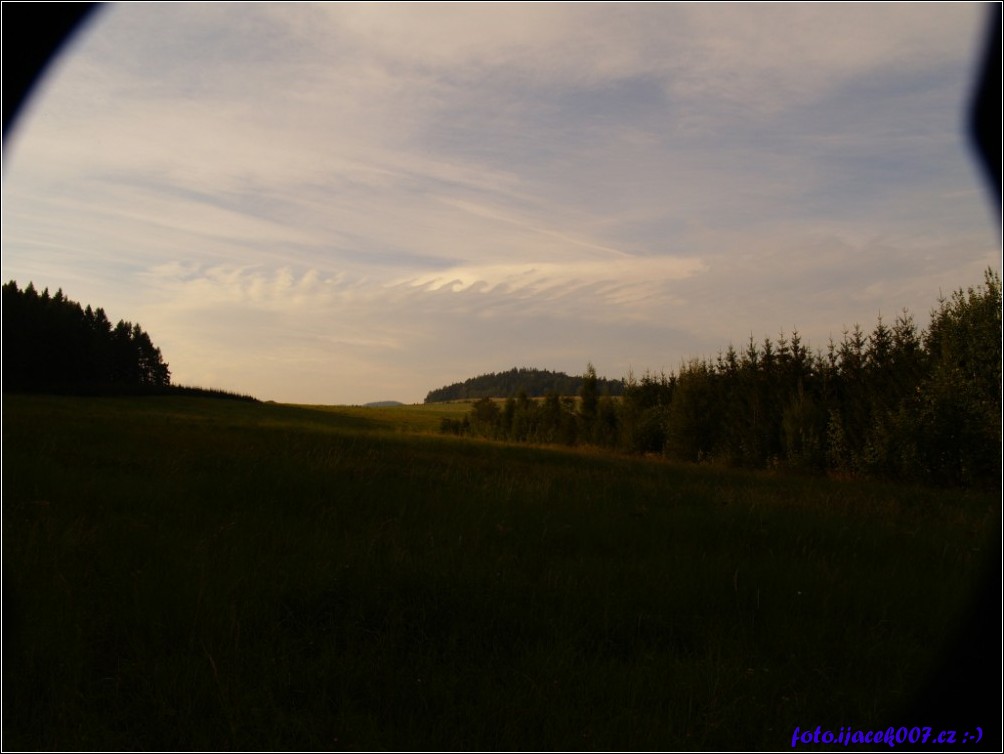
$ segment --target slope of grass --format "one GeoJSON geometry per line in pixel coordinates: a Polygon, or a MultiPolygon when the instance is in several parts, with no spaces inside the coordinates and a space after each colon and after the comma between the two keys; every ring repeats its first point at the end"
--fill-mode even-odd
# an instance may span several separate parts
{"type": "Polygon", "coordinates": [[[398,432],[423,433],[439,433],[442,418],[461,419],[470,413],[473,401],[454,401],[454,402],[431,404],[415,404],[385,407],[311,406],[305,408],[334,414],[341,417],[354,417],[367,420],[377,427],[398,432]]]}
{"type": "Polygon", "coordinates": [[[998,496],[723,471],[568,450],[512,446],[433,435],[440,418],[431,407],[344,409],[212,401],[189,398],[106,399],[6,397],[3,404],[4,744],[6,748],[598,749],[787,748],[794,726],[894,726],[972,592],[985,548],[1000,533],[998,496]]]}

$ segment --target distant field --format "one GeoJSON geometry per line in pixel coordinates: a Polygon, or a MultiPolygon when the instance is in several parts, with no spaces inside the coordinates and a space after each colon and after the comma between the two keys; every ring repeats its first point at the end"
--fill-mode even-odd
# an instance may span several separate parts
{"type": "Polygon", "coordinates": [[[794,726],[868,729],[911,724],[902,717],[972,595],[980,568],[1000,537],[999,495],[743,472],[608,455],[596,451],[507,445],[438,435],[442,416],[462,417],[466,404],[365,408],[287,406],[190,398],[96,399],[5,396],[3,403],[4,748],[31,749],[788,749],[794,726]]]}
{"type": "Polygon", "coordinates": [[[442,417],[460,419],[470,412],[473,401],[453,401],[433,404],[418,404],[384,407],[310,406],[306,408],[341,416],[354,417],[370,421],[374,427],[404,432],[439,432],[442,417]]]}

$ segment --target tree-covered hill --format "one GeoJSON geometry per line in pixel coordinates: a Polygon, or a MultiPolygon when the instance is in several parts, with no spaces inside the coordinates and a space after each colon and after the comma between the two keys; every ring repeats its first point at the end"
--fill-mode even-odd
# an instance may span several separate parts
{"type": "MultiPolygon", "coordinates": [[[[486,374],[430,391],[425,399],[425,403],[433,403],[468,399],[512,397],[524,392],[528,397],[542,397],[552,393],[561,396],[575,396],[582,390],[583,376],[570,376],[566,373],[532,368],[513,368],[505,372],[486,374]]],[[[598,389],[601,394],[608,391],[610,395],[621,395],[623,391],[623,381],[598,378],[598,389]]]]}
{"type": "Polygon", "coordinates": [[[31,282],[23,291],[12,281],[2,286],[2,327],[3,391],[8,392],[131,392],[170,387],[170,371],[160,352],[140,325],[121,320],[113,326],[102,308],[92,309],[69,299],[59,290],[51,296],[47,288],[39,294],[31,282]]]}

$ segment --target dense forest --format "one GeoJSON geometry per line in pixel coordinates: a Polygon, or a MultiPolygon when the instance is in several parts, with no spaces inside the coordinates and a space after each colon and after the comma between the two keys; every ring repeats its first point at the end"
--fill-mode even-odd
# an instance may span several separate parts
{"type": "Polygon", "coordinates": [[[39,293],[31,282],[22,291],[14,280],[2,286],[2,334],[3,392],[114,394],[179,394],[256,400],[248,396],[242,396],[221,390],[172,385],[169,367],[160,351],[140,325],[121,320],[113,326],[103,309],[82,308],[80,304],[67,298],[61,289],[51,296],[47,288],[39,293]]]}
{"type": "Polygon", "coordinates": [[[942,485],[999,485],[1001,473],[1001,280],[989,269],[982,285],[940,299],[927,330],[919,332],[911,315],[905,311],[890,325],[880,318],[869,335],[857,325],[822,351],[811,352],[797,331],[758,343],[751,339],[740,351],[731,346],[712,359],[691,359],[676,373],[625,378],[620,399],[602,387],[590,365],[574,400],[552,391],[540,402],[525,391],[502,402],[482,398],[463,420],[443,420],[444,432],[541,443],[592,444],[634,452],[657,453],[679,460],[717,462],[747,468],[790,468],[921,481],[942,485]]]}
{"type": "Polygon", "coordinates": [[[23,291],[13,280],[2,287],[3,385],[4,391],[59,391],[83,388],[103,389],[141,387],[163,387],[170,384],[170,370],[148,335],[139,325],[122,320],[113,326],[103,309],[81,308],[80,304],[64,296],[61,289],[51,296],[47,288],[39,294],[31,282],[23,291]]]}
{"type": "MultiPolygon", "coordinates": [[[[570,376],[566,373],[530,368],[514,368],[504,372],[486,374],[430,391],[425,399],[425,403],[431,403],[471,399],[515,396],[522,393],[530,397],[542,397],[552,393],[563,396],[576,396],[582,388],[584,378],[580,376],[570,376]]],[[[609,391],[611,395],[620,395],[623,391],[623,382],[619,380],[609,380],[598,377],[598,389],[609,391]]]]}

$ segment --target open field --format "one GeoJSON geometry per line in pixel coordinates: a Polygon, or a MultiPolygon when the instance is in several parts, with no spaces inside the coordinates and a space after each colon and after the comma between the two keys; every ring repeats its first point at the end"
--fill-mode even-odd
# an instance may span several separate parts
{"type": "Polygon", "coordinates": [[[970,602],[983,563],[1000,541],[999,495],[732,471],[576,450],[508,445],[436,435],[441,415],[462,416],[464,405],[363,408],[303,407],[188,398],[100,399],[6,396],[3,405],[4,748],[131,749],[600,749],[789,748],[794,726],[863,729],[936,722],[905,718],[958,619],[970,602]]]}

